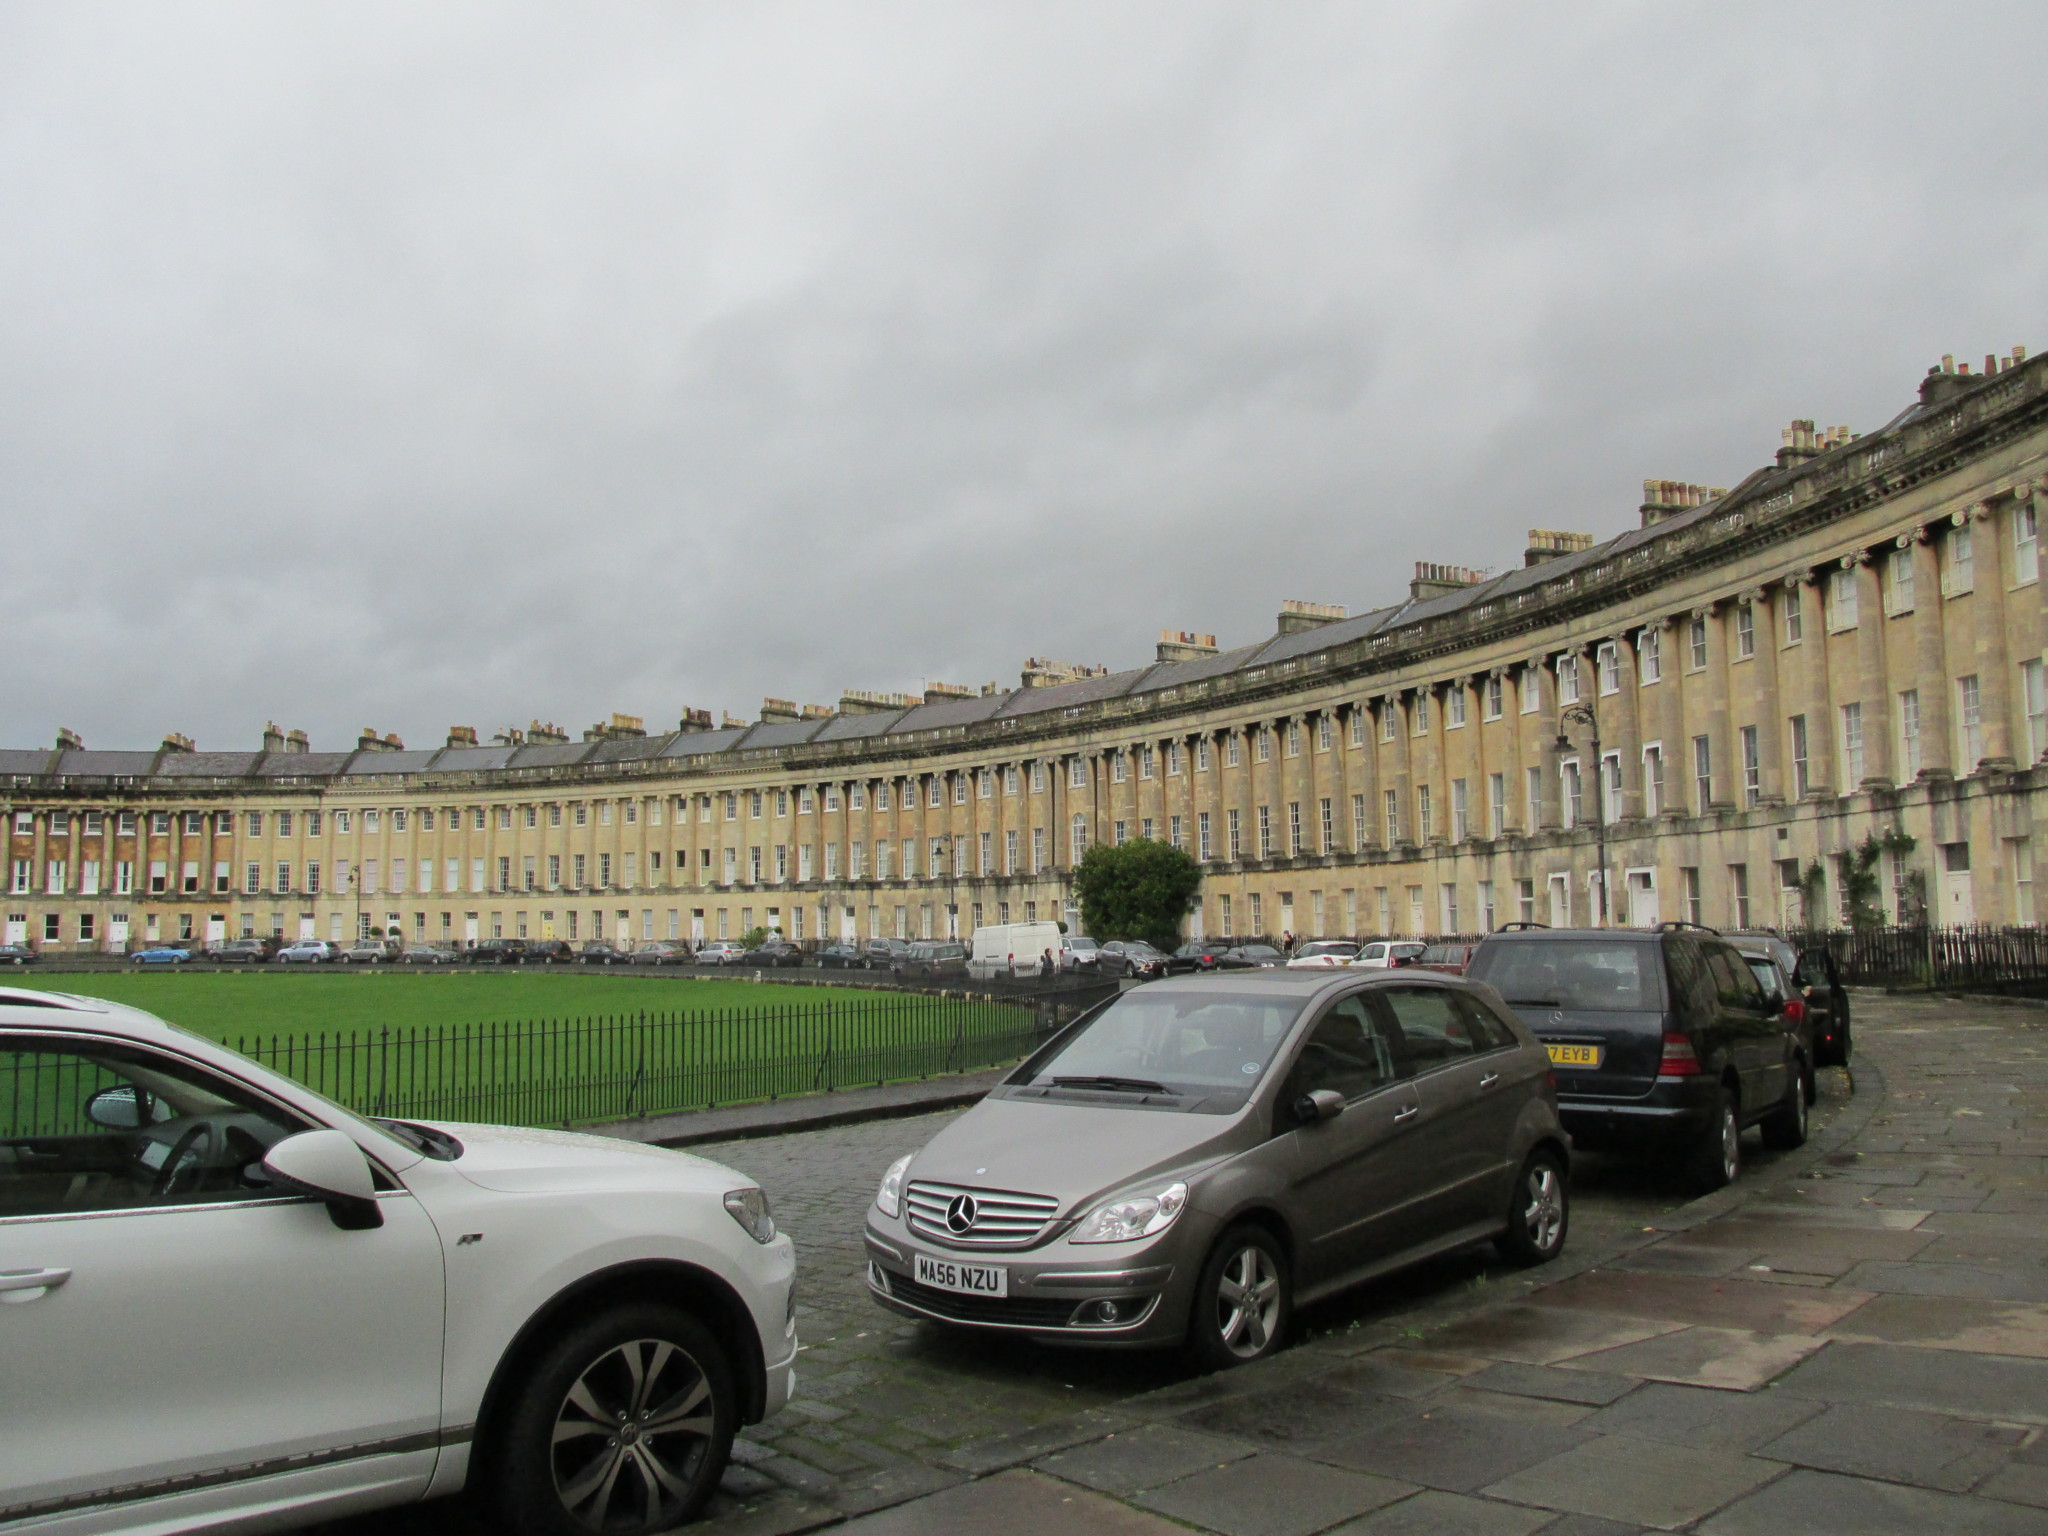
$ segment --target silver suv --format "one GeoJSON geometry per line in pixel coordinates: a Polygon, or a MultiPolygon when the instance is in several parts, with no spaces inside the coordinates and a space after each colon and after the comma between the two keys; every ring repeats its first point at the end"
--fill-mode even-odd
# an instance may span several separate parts
{"type": "Polygon", "coordinates": [[[869,1291],[882,1306],[909,1316],[1084,1345],[1186,1345],[1197,1364],[1211,1369],[1255,1359],[1278,1347],[1293,1307],[1452,1248],[1491,1239],[1511,1261],[1538,1264],[1561,1252],[1567,1232],[1568,1141],[1559,1123],[1548,1053],[1491,989],[1446,976],[1344,969],[1169,978],[1123,994],[1057,1036],[921,1151],[898,1159],[885,1173],[865,1227],[869,1291]]]}

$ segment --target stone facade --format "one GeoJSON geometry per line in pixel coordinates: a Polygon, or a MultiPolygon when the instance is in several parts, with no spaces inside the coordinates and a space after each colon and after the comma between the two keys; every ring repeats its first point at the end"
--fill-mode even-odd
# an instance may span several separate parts
{"type": "Polygon", "coordinates": [[[424,752],[366,730],[353,752],[320,753],[273,727],[259,753],[204,753],[179,736],[147,752],[89,751],[66,731],[55,749],[0,752],[9,837],[6,935],[62,951],[248,933],[345,938],[374,925],[410,940],[721,938],[761,924],[800,938],[945,935],[984,922],[1069,919],[1071,866],[1088,843],[1149,835],[1180,842],[1206,871],[1193,929],[1211,935],[1449,933],[1520,920],[1597,921],[1603,845],[1616,923],[1682,918],[1726,926],[1841,919],[1846,856],[1876,835],[1889,843],[1870,872],[1887,917],[2033,924],[2032,853],[2048,767],[2048,613],[2041,596],[2038,515],[2048,494],[2048,365],[2017,352],[1976,374],[1943,360],[1899,418],[1866,436],[1795,421],[1773,463],[1728,491],[1649,480],[1639,526],[1604,542],[1537,529],[1522,565],[1497,578],[1443,564],[1420,567],[1406,601],[1352,617],[1323,603],[1287,603],[1271,640],[1224,652],[1209,635],[1168,631],[1153,665],[1117,672],[1032,659],[1017,690],[934,687],[923,697],[850,692],[831,710],[771,699],[755,724],[690,712],[672,735],[619,715],[577,741],[541,723],[482,745],[467,727],[424,752]]]}

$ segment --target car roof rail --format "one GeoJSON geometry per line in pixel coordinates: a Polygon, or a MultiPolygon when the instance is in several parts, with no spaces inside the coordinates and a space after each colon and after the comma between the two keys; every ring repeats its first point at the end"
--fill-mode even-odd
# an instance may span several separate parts
{"type": "Polygon", "coordinates": [[[1552,925],[1530,921],[1515,921],[1500,925],[1494,932],[1500,933],[1547,929],[1552,925]]]}
{"type": "Polygon", "coordinates": [[[1658,933],[1689,931],[1701,932],[1722,937],[1721,931],[1707,925],[1681,920],[1670,920],[1658,923],[1654,931],[1658,933]]]}

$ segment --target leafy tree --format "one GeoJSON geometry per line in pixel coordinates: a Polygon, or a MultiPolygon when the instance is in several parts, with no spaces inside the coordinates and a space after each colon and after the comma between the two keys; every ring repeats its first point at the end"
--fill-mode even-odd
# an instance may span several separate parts
{"type": "Polygon", "coordinates": [[[1074,886],[1087,932],[1100,939],[1145,940],[1163,950],[1178,945],[1181,921],[1189,911],[1202,879],[1198,865],[1185,851],[1159,840],[1139,839],[1116,846],[1099,844],[1089,848],[1075,871],[1074,886]]]}
{"type": "Polygon", "coordinates": [[[738,943],[745,949],[756,949],[766,942],[769,931],[763,926],[758,925],[739,935],[738,943]]]}

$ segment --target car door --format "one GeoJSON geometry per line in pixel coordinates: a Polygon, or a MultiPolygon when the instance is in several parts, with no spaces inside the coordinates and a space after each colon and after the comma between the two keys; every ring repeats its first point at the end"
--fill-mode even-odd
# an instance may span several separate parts
{"type": "Polygon", "coordinates": [[[1413,1070],[1420,1111],[1414,1135],[1418,1155],[1430,1175],[1419,1217],[1421,1241],[1496,1217],[1503,1162],[1511,1155],[1518,1109],[1527,1090],[1526,1075],[1505,1048],[1512,1040],[1453,988],[1417,983],[1374,988],[1370,1000],[1390,1014],[1413,1070]]]}
{"type": "Polygon", "coordinates": [[[152,1521],[178,1510],[219,1519],[264,1500],[354,1489],[423,1490],[438,1458],[444,1295],[440,1238],[417,1202],[387,1177],[377,1228],[341,1231],[325,1206],[264,1184],[259,1165],[268,1145],[313,1124],[260,1092],[169,1054],[92,1038],[39,1032],[0,1036],[0,1304],[0,1510],[31,1504],[73,1516],[67,1531],[126,1529],[139,1518],[134,1501],[153,1498],[152,1521]]]}
{"type": "Polygon", "coordinates": [[[1784,1098],[1787,1063],[1786,1026],[1773,1012],[1759,984],[1741,955],[1725,942],[1710,942],[1702,946],[1717,988],[1720,1016],[1738,1072],[1744,1121],[1751,1121],[1784,1098]]]}
{"type": "Polygon", "coordinates": [[[1303,1247],[1309,1283],[1343,1275],[1411,1247],[1416,1205],[1424,1196],[1428,1172],[1416,1154],[1413,1132],[1420,1115],[1415,1088],[1388,1020],[1355,992],[1332,1003],[1306,1034],[1291,1064],[1275,1107],[1278,1126],[1291,1145],[1290,1222],[1307,1237],[1303,1247]],[[1344,1108],[1332,1118],[1301,1124],[1292,1107],[1305,1095],[1324,1088],[1343,1095],[1344,1108]]]}

